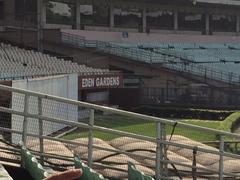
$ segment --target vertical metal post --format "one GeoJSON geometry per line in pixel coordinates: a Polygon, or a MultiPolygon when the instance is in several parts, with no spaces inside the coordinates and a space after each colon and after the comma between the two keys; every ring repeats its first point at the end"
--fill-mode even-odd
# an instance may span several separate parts
{"type": "Polygon", "coordinates": [[[25,147],[26,147],[27,143],[26,144],[27,138],[27,125],[28,127],[27,117],[29,106],[29,95],[27,94],[25,94],[24,103],[24,114],[23,127],[22,142],[25,147]]]}
{"type": "Polygon", "coordinates": [[[240,15],[238,13],[236,16],[236,33],[239,34],[240,30],[240,15]]]}
{"type": "Polygon", "coordinates": [[[176,10],[174,10],[174,30],[177,31],[178,29],[178,11],[176,10]]]}
{"type": "Polygon", "coordinates": [[[80,0],[76,0],[76,29],[80,30],[81,28],[81,19],[80,4],[80,0]]]}
{"type": "MultiPolygon", "coordinates": [[[[25,94],[24,103],[24,113],[23,128],[22,141],[22,145],[26,147],[27,145],[27,122],[28,124],[27,120],[27,116],[29,107],[29,95],[27,94],[25,94]]],[[[20,161],[22,162],[21,165],[24,169],[25,165],[24,161],[20,161]]],[[[24,155],[22,153],[21,155],[21,159],[24,159],[24,155]]]]}
{"type": "Polygon", "coordinates": [[[219,150],[220,154],[219,165],[219,180],[223,180],[224,174],[224,169],[223,158],[223,154],[222,154],[224,151],[224,137],[222,134],[220,137],[220,145],[219,150]]]}
{"type": "Polygon", "coordinates": [[[156,125],[157,126],[156,129],[157,133],[156,131],[157,137],[156,136],[157,141],[156,156],[156,167],[155,174],[156,180],[159,180],[160,178],[160,173],[161,175],[160,168],[160,163],[161,165],[160,160],[160,154],[161,156],[160,147],[160,142],[159,142],[161,138],[161,131],[160,133],[161,129],[161,125],[159,121],[156,125]]]}
{"type": "MultiPolygon", "coordinates": [[[[93,145],[93,130],[91,129],[89,129],[88,138],[89,138],[88,141],[88,166],[91,167],[92,165],[92,161],[93,145]]],[[[90,126],[94,126],[94,109],[91,109],[90,111],[90,115],[89,124],[90,126]]]]}
{"type": "Polygon", "coordinates": [[[43,22],[42,21],[43,5],[46,5],[43,2],[43,0],[37,0],[37,47],[39,52],[42,52],[43,50],[43,31],[42,26],[43,22]]]}
{"type": "MultiPolygon", "coordinates": [[[[43,136],[42,138],[43,134],[43,121],[40,117],[39,120],[39,135],[40,151],[40,162],[43,166],[44,164],[44,159],[43,152],[44,154],[44,149],[43,136]]],[[[38,114],[41,115],[42,115],[42,98],[40,97],[38,97],[38,114]]]]}
{"type": "Polygon", "coordinates": [[[142,10],[142,32],[145,33],[146,33],[147,25],[147,19],[146,6],[144,6],[142,10]]]}
{"type": "Polygon", "coordinates": [[[205,16],[205,34],[208,35],[210,34],[210,17],[209,13],[206,13],[205,16]]]}
{"type": "Polygon", "coordinates": [[[197,152],[197,147],[194,147],[193,152],[193,160],[192,167],[193,165],[192,170],[192,176],[193,180],[197,180],[197,170],[196,166],[197,166],[196,158],[197,152]]]}
{"type": "Polygon", "coordinates": [[[157,141],[156,156],[156,166],[155,175],[157,180],[160,180],[163,174],[163,163],[161,162],[163,159],[163,144],[159,141],[162,141],[162,125],[159,121],[156,125],[158,126],[156,127],[157,133],[157,138],[156,136],[157,141]]]}
{"type": "MultiPolygon", "coordinates": [[[[161,123],[163,124],[161,125],[162,127],[162,137],[163,141],[166,141],[167,138],[165,137],[167,136],[166,129],[166,124],[161,123]]],[[[167,148],[166,144],[162,144],[163,146],[163,160],[167,160],[167,148]]],[[[164,168],[164,176],[167,177],[168,177],[168,163],[163,163],[164,167],[163,170],[164,168]]]]}
{"type": "Polygon", "coordinates": [[[110,17],[109,15],[110,21],[109,19],[110,23],[109,27],[110,31],[112,31],[114,27],[114,6],[113,1],[110,1],[110,17]]]}

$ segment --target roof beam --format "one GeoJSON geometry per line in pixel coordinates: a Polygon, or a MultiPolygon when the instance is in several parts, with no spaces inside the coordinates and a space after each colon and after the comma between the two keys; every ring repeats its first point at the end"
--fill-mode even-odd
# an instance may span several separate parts
{"type": "Polygon", "coordinates": [[[212,4],[216,4],[229,5],[240,6],[240,1],[238,0],[192,0],[193,2],[193,4],[202,3],[212,4]]]}

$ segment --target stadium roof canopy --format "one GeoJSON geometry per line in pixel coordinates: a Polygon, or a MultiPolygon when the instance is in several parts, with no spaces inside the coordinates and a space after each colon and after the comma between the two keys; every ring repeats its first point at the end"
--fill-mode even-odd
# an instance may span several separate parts
{"type": "MultiPolygon", "coordinates": [[[[227,5],[236,6],[240,6],[240,0],[179,0],[181,1],[177,0],[155,0],[155,2],[166,2],[170,3],[170,1],[181,2],[192,2],[193,4],[194,5],[199,3],[210,4],[214,4],[227,5]]],[[[77,0],[54,0],[52,1],[59,2],[64,2],[68,3],[71,2],[73,3],[77,0]]],[[[83,0],[83,2],[89,2],[87,1],[91,2],[91,0],[83,0]]],[[[149,0],[145,1],[146,2],[150,2],[152,1],[153,3],[153,0],[147,1],[149,0]]],[[[127,0],[129,1],[133,1],[137,2],[138,1],[132,0],[127,0]]],[[[114,1],[118,1],[120,0],[116,0],[114,1]]]]}
{"type": "Polygon", "coordinates": [[[216,4],[229,5],[235,5],[239,6],[240,4],[240,0],[192,0],[193,2],[193,4],[202,3],[216,4]]]}

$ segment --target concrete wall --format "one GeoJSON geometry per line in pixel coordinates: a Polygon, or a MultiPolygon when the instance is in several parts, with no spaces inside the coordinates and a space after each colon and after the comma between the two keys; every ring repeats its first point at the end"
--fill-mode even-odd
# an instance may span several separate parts
{"type": "Polygon", "coordinates": [[[198,42],[199,43],[203,42],[210,43],[223,43],[230,42],[234,43],[235,42],[240,42],[240,36],[223,36],[222,34],[218,35],[214,35],[210,36],[206,35],[201,35],[173,34],[169,34],[161,33],[163,34],[153,33],[148,34],[144,33],[135,33],[131,32],[127,33],[129,34],[128,38],[123,38],[122,36],[122,32],[114,32],[92,31],[75,30],[69,29],[63,29],[60,31],[64,32],[77,35],[83,36],[90,40],[110,41],[121,42],[146,42],[144,43],[151,42],[174,42],[185,43],[183,42],[190,43],[194,43],[198,42]]]}
{"type": "MultiPolygon", "coordinates": [[[[12,86],[18,88],[26,89],[58,96],[76,100],[78,99],[78,76],[74,74],[72,75],[60,76],[27,80],[13,81],[12,86]]],[[[71,121],[78,122],[78,107],[74,105],[71,105],[54,101],[47,100],[43,99],[43,115],[50,117],[59,118],[71,121]]],[[[24,107],[24,98],[23,94],[13,93],[12,98],[12,109],[20,111],[23,111],[24,107]]],[[[47,135],[57,131],[65,127],[65,125],[44,121],[43,126],[43,134],[47,135]]],[[[38,134],[39,132],[38,119],[28,119],[28,133],[38,134]]],[[[12,129],[17,130],[22,130],[23,122],[23,117],[13,115],[11,125],[12,123],[12,129]]],[[[34,114],[38,114],[38,100],[34,97],[30,97],[29,106],[29,112],[34,114]]],[[[12,142],[16,143],[21,140],[21,135],[13,134],[12,137],[12,142]]]]}

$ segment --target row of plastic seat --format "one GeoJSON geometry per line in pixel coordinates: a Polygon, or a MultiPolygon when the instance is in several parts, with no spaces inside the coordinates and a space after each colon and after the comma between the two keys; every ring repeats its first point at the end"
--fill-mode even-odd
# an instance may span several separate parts
{"type": "MultiPolygon", "coordinates": [[[[199,56],[196,60],[197,53],[195,53],[196,49],[194,50],[184,50],[180,51],[163,49],[155,49],[152,51],[136,48],[129,48],[118,46],[113,47],[109,46],[106,46],[101,48],[103,52],[123,57],[142,62],[149,63],[160,63],[164,66],[169,68],[173,68],[176,70],[182,70],[183,65],[188,61],[188,63],[184,67],[188,69],[187,71],[190,72],[192,71],[191,64],[197,66],[200,62],[205,64],[203,64],[207,70],[212,69],[213,73],[207,74],[203,72],[202,76],[209,75],[212,79],[214,74],[220,77],[215,77],[219,80],[223,79],[228,80],[232,78],[232,74],[228,76],[229,73],[233,73],[236,78],[236,81],[239,82],[239,65],[234,63],[235,62],[230,62],[224,63],[220,61],[220,55],[218,59],[209,53],[204,54],[204,51],[213,51],[213,54],[219,51],[214,49],[212,50],[205,50],[199,49],[202,53],[203,56],[199,56]],[[194,62],[198,63],[198,64],[193,64],[194,62]],[[211,61],[213,63],[207,63],[211,61]],[[170,64],[176,64],[173,66],[170,64]],[[226,75],[228,77],[222,77],[226,75]],[[193,52],[192,54],[188,52],[193,52]]],[[[224,51],[233,51],[228,49],[224,51]]],[[[236,56],[239,52],[235,52],[236,56]]],[[[196,73],[198,76],[198,72],[193,72],[196,73]]],[[[240,53],[239,56],[240,58],[240,53]]]]}
{"type": "MultiPolygon", "coordinates": [[[[153,64],[161,64],[167,68],[170,68],[179,71],[183,70],[196,75],[200,75],[209,78],[213,78],[217,80],[222,80],[228,82],[235,82],[239,83],[240,81],[239,65],[233,63],[238,63],[240,55],[240,45],[236,44],[226,43],[164,43],[160,42],[146,43],[129,43],[111,42],[95,41],[91,41],[91,46],[88,47],[93,47],[102,52],[122,57],[141,62],[153,64]],[[201,68],[195,67],[201,64],[201,68]],[[210,74],[204,72],[208,72],[212,68],[210,74]],[[93,46],[92,44],[97,43],[93,46]],[[194,69],[192,68],[194,65],[194,69]]],[[[82,39],[80,44],[76,43],[78,35],[67,35],[71,37],[70,40],[63,35],[63,43],[67,43],[72,45],[81,47],[86,48],[88,44],[88,40],[82,39]]]]}
{"type": "Polygon", "coordinates": [[[54,57],[31,50],[27,50],[23,49],[7,44],[0,43],[0,70],[1,74],[0,78],[16,77],[21,76],[34,76],[43,75],[66,74],[72,73],[85,74],[103,74],[109,71],[106,69],[97,69],[78,64],[70,61],[66,61],[63,59],[59,59],[56,57],[54,57]]]}
{"type": "MultiPolygon", "coordinates": [[[[92,169],[90,168],[85,164],[84,164],[78,156],[75,156],[74,163],[75,161],[75,167],[78,168],[82,169],[83,173],[83,176],[79,179],[82,180],[101,180],[105,179],[102,175],[96,172],[92,169]]],[[[128,179],[131,180],[155,180],[150,176],[146,175],[142,172],[136,169],[135,165],[133,163],[129,162],[128,163],[128,179]]]]}
{"type": "MultiPolygon", "coordinates": [[[[44,167],[39,163],[34,155],[33,155],[23,146],[21,150],[22,158],[22,163],[23,167],[27,170],[34,180],[41,180],[50,176],[54,174],[54,172],[52,169],[44,167]]],[[[89,167],[81,160],[79,156],[75,156],[74,159],[75,168],[80,169],[81,169],[83,173],[81,178],[79,179],[82,180],[102,180],[107,179],[100,174],[89,167]]],[[[153,178],[136,169],[135,165],[129,162],[128,165],[128,179],[131,180],[153,180],[153,178]]]]}
{"type": "Polygon", "coordinates": [[[98,48],[101,46],[117,47],[119,46],[127,48],[145,48],[143,49],[150,48],[154,48],[175,49],[224,49],[240,49],[240,44],[238,43],[208,43],[210,42],[202,43],[198,43],[178,42],[149,42],[145,43],[139,42],[133,43],[135,42],[106,42],[95,40],[87,40],[85,37],[74,34],[68,33],[62,33],[61,36],[62,40],[63,41],[61,42],[86,48],[98,48]]]}

